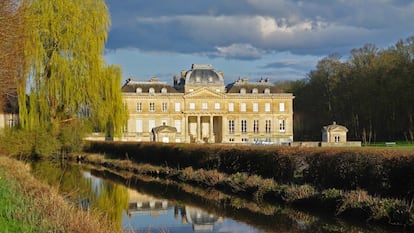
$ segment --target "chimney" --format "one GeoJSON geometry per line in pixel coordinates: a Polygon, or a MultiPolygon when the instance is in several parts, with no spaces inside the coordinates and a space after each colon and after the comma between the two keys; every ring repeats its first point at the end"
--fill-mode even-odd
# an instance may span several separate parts
{"type": "Polygon", "coordinates": [[[184,79],[185,79],[186,73],[185,69],[184,71],[183,69],[181,72],[181,78],[184,79]]]}
{"type": "Polygon", "coordinates": [[[175,87],[178,83],[178,77],[176,74],[173,78],[173,84],[175,87]]]}

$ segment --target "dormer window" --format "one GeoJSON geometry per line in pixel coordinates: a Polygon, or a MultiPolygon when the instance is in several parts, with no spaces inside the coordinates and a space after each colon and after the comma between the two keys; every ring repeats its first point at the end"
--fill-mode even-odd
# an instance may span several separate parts
{"type": "Polygon", "coordinates": [[[155,93],[155,89],[153,88],[149,88],[149,93],[151,94],[155,93]]]}
{"type": "Polygon", "coordinates": [[[241,88],[240,90],[240,94],[246,94],[246,89],[245,88],[241,88]]]}
{"type": "Polygon", "coordinates": [[[167,87],[166,89],[165,87],[161,89],[161,93],[167,93],[167,87]]]}
{"type": "Polygon", "coordinates": [[[209,83],[213,82],[213,78],[211,77],[209,77],[208,80],[208,82],[211,82],[209,83]]]}
{"type": "Polygon", "coordinates": [[[265,94],[270,94],[270,89],[269,88],[265,88],[264,93],[265,94]]]}
{"type": "Polygon", "coordinates": [[[136,87],[136,93],[142,93],[142,88],[138,87],[137,89],[136,87]]]}
{"type": "Polygon", "coordinates": [[[252,94],[258,94],[258,89],[257,88],[253,88],[252,90],[252,94]]]}

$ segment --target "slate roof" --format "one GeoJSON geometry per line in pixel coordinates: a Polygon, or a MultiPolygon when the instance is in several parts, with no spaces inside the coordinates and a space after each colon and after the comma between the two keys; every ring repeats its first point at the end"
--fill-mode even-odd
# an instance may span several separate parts
{"type": "Polygon", "coordinates": [[[150,88],[154,88],[154,93],[161,93],[163,88],[166,88],[168,94],[169,93],[180,93],[176,89],[169,85],[165,82],[155,81],[153,80],[141,82],[139,81],[133,81],[132,79],[128,79],[124,85],[122,86],[121,91],[125,93],[136,93],[137,88],[141,88],[142,89],[142,93],[149,93],[150,88]]]}
{"type": "Polygon", "coordinates": [[[244,79],[240,79],[235,82],[230,84],[226,86],[227,92],[228,93],[240,93],[241,89],[245,89],[246,90],[246,94],[251,94],[255,88],[257,89],[257,93],[260,94],[264,94],[266,89],[269,89],[270,93],[277,93],[278,91],[274,84],[270,83],[270,81],[268,80],[261,80],[258,82],[249,82],[245,77],[244,79]]]}

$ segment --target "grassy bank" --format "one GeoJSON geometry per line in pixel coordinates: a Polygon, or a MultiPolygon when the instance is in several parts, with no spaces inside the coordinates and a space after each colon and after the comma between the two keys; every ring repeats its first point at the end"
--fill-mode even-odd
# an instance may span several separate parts
{"type": "Polygon", "coordinates": [[[30,173],[29,169],[21,162],[6,157],[0,156],[0,229],[4,232],[68,232],[91,233],[99,232],[106,233],[119,231],[106,220],[104,215],[96,212],[92,210],[87,212],[81,210],[65,201],[55,190],[35,179],[30,173]]]}
{"type": "Polygon", "coordinates": [[[345,191],[336,189],[329,189],[319,190],[307,184],[302,185],[284,184],[278,183],[271,179],[239,172],[231,174],[221,173],[216,170],[194,169],[190,167],[180,169],[163,166],[155,166],[147,164],[140,164],[134,163],[129,160],[108,159],[101,155],[95,154],[88,154],[83,157],[84,162],[109,168],[118,171],[126,171],[136,174],[143,174],[171,179],[202,187],[212,187],[219,190],[246,198],[253,201],[260,203],[264,201],[288,205],[309,210],[323,211],[339,217],[357,219],[359,220],[388,225],[397,225],[412,228],[414,225],[414,211],[411,203],[402,200],[390,198],[381,198],[370,195],[364,190],[345,191]]]}

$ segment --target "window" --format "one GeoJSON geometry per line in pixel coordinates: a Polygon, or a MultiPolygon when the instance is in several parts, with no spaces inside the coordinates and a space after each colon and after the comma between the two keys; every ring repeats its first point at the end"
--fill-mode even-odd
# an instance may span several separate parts
{"type": "Polygon", "coordinates": [[[165,87],[161,89],[161,93],[167,93],[167,87],[166,89],[165,87]]]}
{"type": "Polygon", "coordinates": [[[258,132],[259,134],[259,120],[254,120],[253,123],[253,132],[257,134],[258,132]]]}
{"type": "Polygon", "coordinates": [[[149,128],[148,127],[150,133],[152,130],[155,126],[155,120],[149,120],[148,124],[149,128]]]}
{"type": "Polygon", "coordinates": [[[265,103],[265,112],[270,112],[270,103],[265,103]]]}
{"type": "Polygon", "coordinates": [[[240,90],[240,94],[246,94],[246,89],[245,88],[241,88],[240,90]]]}
{"type": "Polygon", "coordinates": [[[265,94],[270,94],[270,89],[269,88],[265,88],[264,93],[265,94]]]}
{"type": "Polygon", "coordinates": [[[285,120],[279,120],[279,132],[285,132],[285,120]]]}
{"type": "Polygon", "coordinates": [[[253,103],[253,112],[258,112],[258,103],[253,103]]]}
{"type": "Polygon", "coordinates": [[[149,93],[151,94],[155,93],[155,89],[153,88],[149,88],[149,93]]]}
{"type": "Polygon", "coordinates": [[[267,133],[271,133],[271,120],[266,120],[265,123],[265,132],[267,133]]]}
{"type": "Polygon", "coordinates": [[[335,135],[334,138],[335,142],[340,142],[340,136],[339,135],[335,135]]]}
{"type": "Polygon", "coordinates": [[[189,106],[190,110],[194,110],[195,108],[195,103],[189,103],[189,106]]]}
{"type": "Polygon", "coordinates": [[[180,133],[181,131],[181,120],[175,120],[174,123],[176,130],[177,128],[177,133],[180,133]]]}
{"type": "Polygon", "coordinates": [[[279,103],[279,110],[280,112],[284,112],[285,110],[285,103],[279,103]]]}
{"type": "Polygon", "coordinates": [[[150,102],[149,105],[149,110],[150,112],[154,112],[155,110],[155,103],[154,102],[150,102]]]}
{"type": "Polygon", "coordinates": [[[234,138],[229,138],[229,142],[234,142],[234,138]]]}
{"type": "Polygon", "coordinates": [[[218,110],[220,109],[220,103],[215,103],[215,109],[218,110]]]}
{"type": "Polygon", "coordinates": [[[8,124],[9,128],[13,128],[16,124],[16,121],[12,118],[11,117],[8,121],[8,124]]]}
{"type": "Polygon", "coordinates": [[[229,109],[228,110],[229,112],[233,112],[234,110],[234,103],[229,103],[228,106],[229,109]]]}
{"type": "Polygon", "coordinates": [[[181,110],[181,103],[175,103],[175,110],[176,112],[180,112],[181,110]]]}
{"type": "Polygon", "coordinates": [[[244,142],[248,142],[248,138],[242,138],[241,141],[244,142]]]}
{"type": "Polygon", "coordinates": [[[136,88],[136,93],[142,93],[142,88],[136,88]]]}
{"type": "Polygon", "coordinates": [[[257,88],[253,88],[252,90],[252,94],[258,94],[258,89],[257,88]]]}
{"type": "Polygon", "coordinates": [[[206,102],[202,103],[202,108],[203,110],[207,110],[208,108],[208,103],[204,103],[206,102]]]}
{"type": "Polygon", "coordinates": [[[242,112],[246,112],[246,103],[241,103],[240,106],[240,111],[242,112]]]}
{"type": "Polygon", "coordinates": [[[138,103],[137,104],[137,112],[142,112],[142,103],[140,102],[138,103]]]}
{"type": "Polygon", "coordinates": [[[242,133],[246,133],[247,131],[247,120],[241,120],[241,131],[242,133]]]}
{"type": "Polygon", "coordinates": [[[136,119],[136,132],[138,133],[142,133],[143,131],[142,125],[143,125],[142,119],[136,119]]]}
{"type": "Polygon", "coordinates": [[[234,128],[235,124],[234,126],[234,120],[229,120],[229,134],[233,134],[234,132],[234,128]]]}
{"type": "Polygon", "coordinates": [[[168,103],[164,102],[163,104],[162,102],[162,112],[167,112],[168,108],[168,103]]]}

